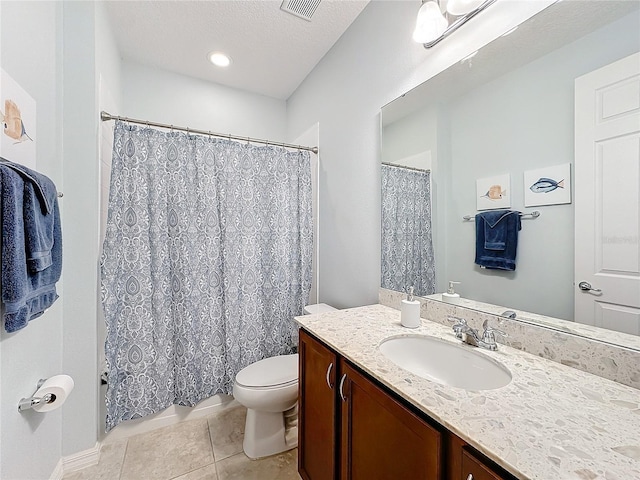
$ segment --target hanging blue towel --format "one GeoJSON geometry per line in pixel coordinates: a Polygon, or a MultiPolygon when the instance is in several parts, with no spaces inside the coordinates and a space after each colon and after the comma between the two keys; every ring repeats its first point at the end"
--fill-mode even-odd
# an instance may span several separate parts
{"type": "Polygon", "coordinates": [[[476,230],[476,252],[475,263],[483,267],[492,269],[515,270],[516,266],[516,260],[518,233],[521,228],[520,212],[509,210],[494,210],[477,214],[475,218],[476,230]]]}
{"type": "Polygon", "coordinates": [[[45,176],[23,166],[1,159],[0,172],[2,203],[1,215],[3,238],[1,255],[2,275],[1,279],[4,325],[6,332],[14,332],[26,326],[29,321],[39,316],[58,299],[55,283],[60,279],[62,263],[62,237],[56,187],[52,181],[45,176]]]}

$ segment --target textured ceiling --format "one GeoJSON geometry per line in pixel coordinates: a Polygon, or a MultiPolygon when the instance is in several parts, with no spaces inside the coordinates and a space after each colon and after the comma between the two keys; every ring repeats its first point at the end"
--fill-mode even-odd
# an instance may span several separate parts
{"type": "Polygon", "coordinates": [[[122,58],[279,99],[287,99],[340,37],[370,0],[322,0],[310,22],[280,10],[281,0],[151,1],[106,1],[107,12],[122,58]],[[232,65],[226,69],[216,68],[208,62],[207,54],[215,49],[227,53],[232,59],[232,65]]]}

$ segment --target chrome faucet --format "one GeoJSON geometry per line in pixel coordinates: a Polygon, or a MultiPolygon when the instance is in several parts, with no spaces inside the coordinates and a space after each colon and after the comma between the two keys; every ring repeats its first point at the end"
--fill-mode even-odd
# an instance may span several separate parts
{"type": "Polygon", "coordinates": [[[478,331],[468,325],[465,319],[454,317],[449,317],[449,320],[456,322],[452,327],[455,333],[456,337],[461,339],[464,343],[494,351],[497,350],[497,343],[495,337],[496,334],[506,337],[506,333],[500,330],[490,327],[487,319],[483,323],[483,331],[482,335],[479,335],[478,331]]]}

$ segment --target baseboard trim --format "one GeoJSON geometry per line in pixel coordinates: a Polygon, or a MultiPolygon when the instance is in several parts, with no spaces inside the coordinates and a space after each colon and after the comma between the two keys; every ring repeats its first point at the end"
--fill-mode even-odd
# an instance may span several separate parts
{"type": "Polygon", "coordinates": [[[60,459],[57,463],[53,471],[50,476],[49,480],[62,480],[64,475],[63,459],[60,459]]]}
{"type": "Polygon", "coordinates": [[[156,415],[137,420],[124,422],[113,429],[92,448],[64,457],[59,460],[50,476],[49,480],[62,480],[64,474],[80,470],[84,468],[98,464],[101,446],[106,443],[122,440],[141,433],[145,433],[165,426],[174,425],[186,421],[208,416],[220,411],[240,405],[231,396],[217,395],[193,408],[181,407],[175,405],[156,415]]]}
{"type": "Polygon", "coordinates": [[[102,445],[98,441],[93,448],[82,451],[72,455],[68,456],[62,458],[62,466],[63,473],[67,473],[83,469],[90,466],[97,465],[99,460],[100,446],[102,445]]]}

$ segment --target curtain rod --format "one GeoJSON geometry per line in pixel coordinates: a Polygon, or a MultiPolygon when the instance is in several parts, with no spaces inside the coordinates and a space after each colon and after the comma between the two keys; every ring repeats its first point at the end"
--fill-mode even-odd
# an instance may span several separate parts
{"type": "Polygon", "coordinates": [[[194,129],[187,127],[182,127],[166,124],[112,115],[102,110],[100,116],[102,121],[118,120],[130,123],[163,128],[210,136],[256,143],[308,151],[318,154],[318,147],[312,147],[290,144],[282,142],[276,142],[248,137],[244,137],[228,134],[222,134],[209,131],[194,129]]]}
{"type": "Polygon", "coordinates": [[[403,165],[396,164],[385,162],[381,162],[382,165],[392,167],[401,168],[414,171],[423,172],[429,172],[432,170],[428,169],[423,169],[415,167],[411,167],[403,165]]]}

